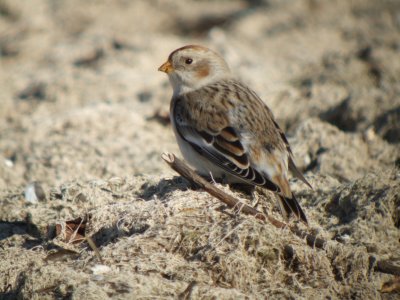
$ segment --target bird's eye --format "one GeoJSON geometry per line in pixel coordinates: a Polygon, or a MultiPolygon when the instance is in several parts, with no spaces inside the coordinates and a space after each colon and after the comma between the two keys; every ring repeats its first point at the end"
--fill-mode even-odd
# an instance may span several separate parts
{"type": "Polygon", "coordinates": [[[185,61],[186,64],[190,64],[194,61],[190,58],[187,58],[185,61]]]}

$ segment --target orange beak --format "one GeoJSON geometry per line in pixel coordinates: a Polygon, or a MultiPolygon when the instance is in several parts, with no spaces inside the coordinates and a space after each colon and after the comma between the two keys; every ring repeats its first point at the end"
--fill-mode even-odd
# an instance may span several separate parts
{"type": "Polygon", "coordinates": [[[169,61],[167,61],[158,68],[158,71],[161,71],[167,73],[167,74],[173,71],[174,71],[174,69],[169,61]]]}

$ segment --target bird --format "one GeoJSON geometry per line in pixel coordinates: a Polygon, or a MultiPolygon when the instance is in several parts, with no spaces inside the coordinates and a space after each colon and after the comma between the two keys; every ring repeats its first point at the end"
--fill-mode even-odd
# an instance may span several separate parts
{"type": "Polygon", "coordinates": [[[170,118],[173,130],[180,150],[184,158],[200,175],[231,184],[242,184],[254,187],[259,186],[275,193],[282,214],[286,222],[293,213],[301,221],[308,225],[307,217],[290,188],[288,177],[289,170],[298,178],[312,189],[310,184],[296,166],[291,148],[285,135],[276,121],[270,109],[253,90],[236,78],[223,58],[213,50],[200,45],[187,45],[173,51],[168,57],[167,61],[157,69],[167,74],[173,90],[173,94],[170,104],[170,118]]]}

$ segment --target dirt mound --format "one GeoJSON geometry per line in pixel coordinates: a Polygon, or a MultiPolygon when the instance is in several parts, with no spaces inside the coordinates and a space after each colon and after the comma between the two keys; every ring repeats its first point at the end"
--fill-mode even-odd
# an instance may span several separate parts
{"type": "MultiPolygon", "coordinates": [[[[41,299],[72,298],[81,299],[184,298],[252,299],[271,298],[395,299],[399,292],[383,293],[382,286],[394,277],[377,271],[377,260],[400,264],[400,117],[400,43],[399,4],[395,1],[228,1],[115,1],[111,3],[31,0],[28,6],[24,1],[0,0],[0,247],[0,299],[41,299]],[[180,154],[167,118],[171,91],[166,75],[156,71],[172,50],[189,43],[203,44],[221,53],[239,78],[253,87],[271,108],[279,123],[287,132],[297,163],[313,186],[313,191],[294,178],[291,184],[310,221],[309,227],[295,225],[328,241],[325,250],[313,249],[290,231],[277,229],[250,216],[237,215],[204,191],[192,189],[190,184],[171,170],[159,157],[164,150],[180,154]],[[91,239],[78,242],[84,235],[91,239]]],[[[282,219],[270,193],[257,191],[258,209],[282,219]]],[[[249,197],[222,185],[217,186],[248,204],[255,203],[249,197]]]]}

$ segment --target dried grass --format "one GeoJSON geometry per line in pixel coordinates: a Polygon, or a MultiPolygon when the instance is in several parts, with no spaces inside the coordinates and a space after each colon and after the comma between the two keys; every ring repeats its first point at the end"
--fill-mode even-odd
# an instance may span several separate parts
{"type": "MultiPolygon", "coordinates": [[[[91,248],[85,243],[81,246],[66,244],[59,237],[44,243],[33,239],[32,243],[38,243],[37,247],[23,247],[23,236],[15,236],[1,256],[2,286],[22,284],[19,294],[23,298],[42,299],[46,296],[54,295],[106,299],[112,296],[121,299],[129,299],[133,294],[138,298],[177,298],[191,282],[195,282],[190,295],[195,298],[261,298],[265,297],[290,298],[317,298],[335,295],[340,298],[371,298],[379,295],[380,282],[389,276],[371,271],[369,257],[371,251],[376,255],[386,256],[389,249],[394,257],[399,255],[395,240],[399,238],[399,233],[393,230],[393,222],[380,222],[380,232],[387,234],[386,241],[379,235],[372,235],[376,230],[373,226],[365,227],[360,217],[351,223],[353,229],[363,233],[364,238],[345,240],[344,246],[335,241],[329,242],[326,251],[312,249],[288,230],[281,230],[262,223],[250,216],[232,215],[226,211],[220,211],[221,204],[205,192],[189,190],[187,183],[179,178],[169,179],[142,177],[133,177],[83,183],[71,183],[60,187],[59,193],[53,192],[52,197],[48,202],[37,205],[26,206],[21,202],[20,211],[9,219],[18,218],[22,214],[31,214],[33,222],[38,228],[42,228],[56,218],[65,220],[87,214],[91,215],[87,233],[95,242],[100,251],[104,264],[111,268],[109,272],[99,275],[93,273],[92,268],[100,263],[91,248]],[[73,249],[80,252],[79,258],[62,257],[58,260],[44,260],[54,247],[73,249]],[[17,279],[18,274],[23,274],[23,279],[17,279]],[[63,195],[59,201],[54,195],[63,195]]],[[[393,197],[400,187],[397,181],[368,176],[339,191],[331,190],[331,199],[338,193],[341,200],[351,194],[353,199],[358,199],[355,205],[359,216],[366,214],[380,218],[374,205],[366,206],[362,200],[378,190],[370,188],[381,183],[391,188],[379,201],[387,207],[392,207],[393,197]]],[[[310,231],[318,230],[321,236],[331,236],[344,225],[337,225],[333,218],[326,218],[320,228],[311,225],[310,231]]]]}

